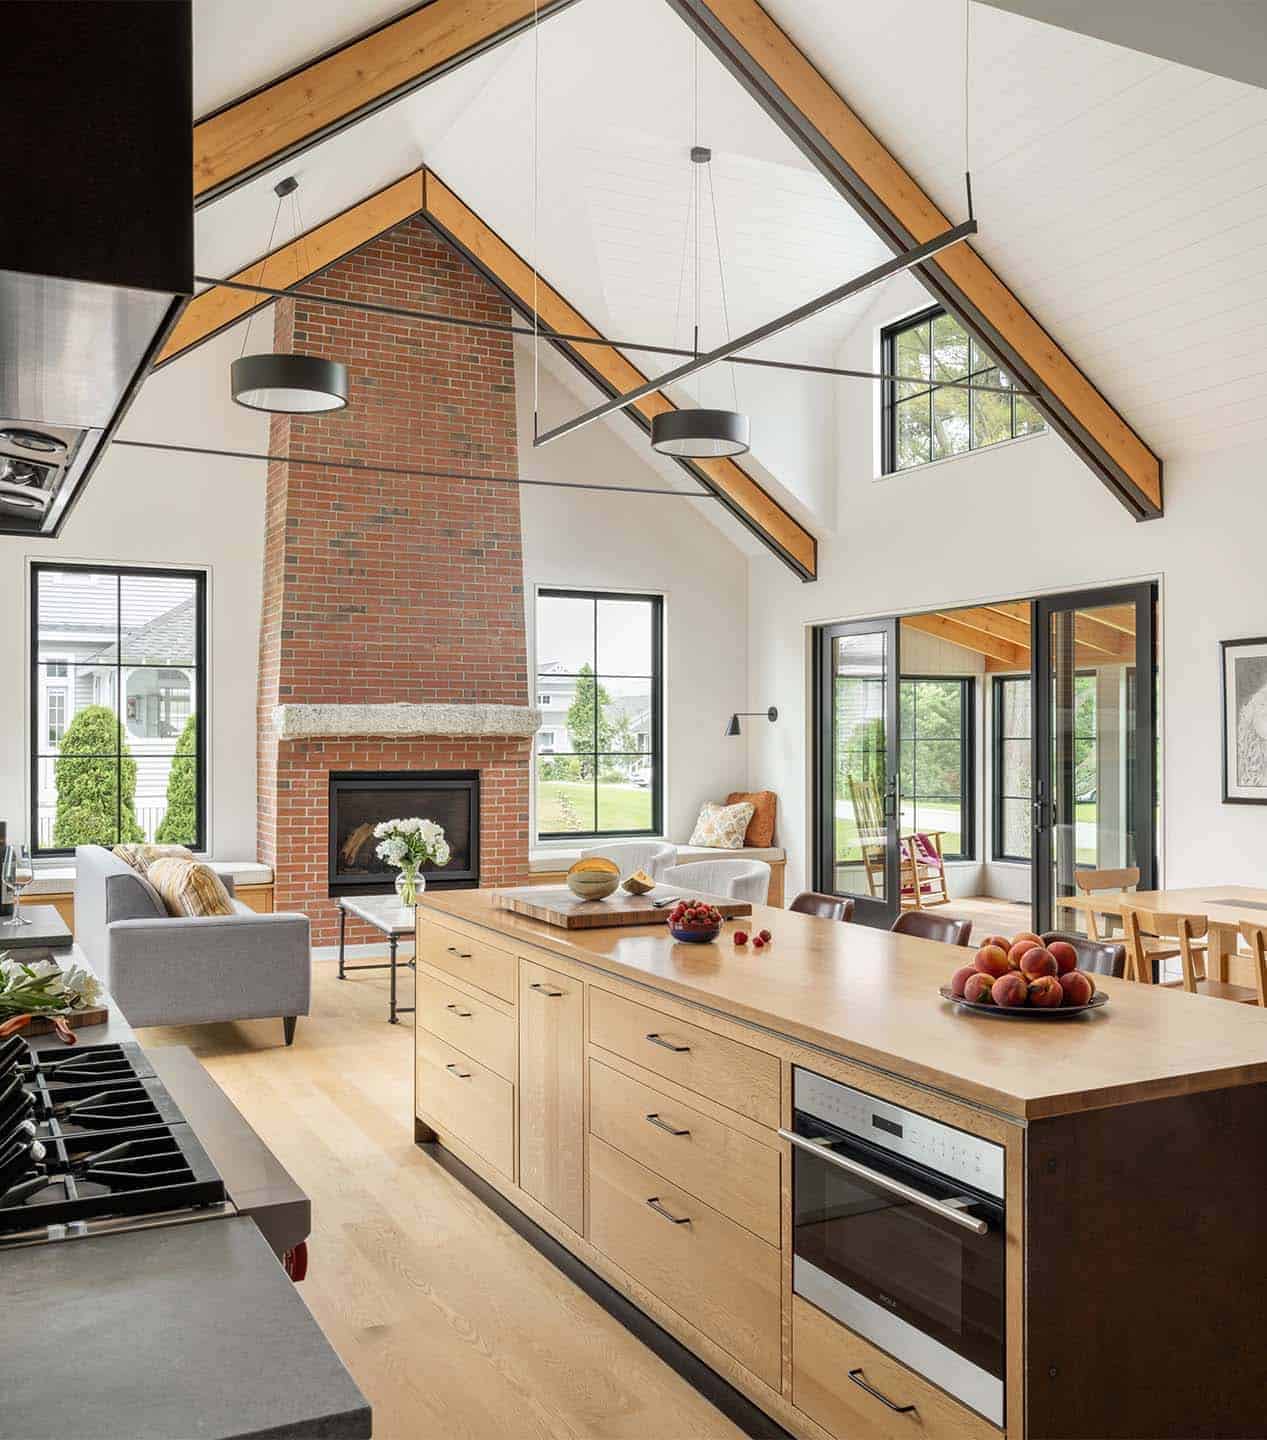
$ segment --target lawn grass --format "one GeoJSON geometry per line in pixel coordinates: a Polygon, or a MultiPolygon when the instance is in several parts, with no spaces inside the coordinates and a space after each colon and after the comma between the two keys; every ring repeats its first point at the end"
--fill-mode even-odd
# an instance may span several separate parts
{"type": "MultiPolygon", "coordinates": [[[[591,782],[543,781],[537,785],[537,829],[543,834],[591,831],[596,828],[593,813],[593,787],[591,782]]],[[[637,831],[650,829],[652,822],[652,799],[650,790],[630,785],[600,783],[598,787],[598,827],[605,831],[637,831]]]]}

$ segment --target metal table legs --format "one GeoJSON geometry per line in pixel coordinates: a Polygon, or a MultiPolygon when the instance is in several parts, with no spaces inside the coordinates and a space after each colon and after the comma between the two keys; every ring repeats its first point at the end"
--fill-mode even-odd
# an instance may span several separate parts
{"type": "MultiPolygon", "coordinates": [[[[401,1006],[397,1004],[398,935],[388,933],[389,953],[389,962],[351,965],[345,961],[347,912],[340,904],[339,916],[338,979],[345,979],[348,973],[355,971],[390,969],[389,1016],[388,1023],[396,1024],[400,1014],[414,1013],[415,1006],[401,1006]]],[[[411,969],[415,969],[415,961],[411,958],[405,962],[411,969]]]]}

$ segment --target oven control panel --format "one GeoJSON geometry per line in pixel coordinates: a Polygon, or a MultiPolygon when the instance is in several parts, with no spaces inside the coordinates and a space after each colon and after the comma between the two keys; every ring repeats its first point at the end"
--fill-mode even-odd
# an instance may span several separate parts
{"type": "Polygon", "coordinates": [[[957,1180],[1001,1200],[1004,1196],[1004,1147],[804,1069],[794,1068],[794,1109],[953,1180],[957,1180]]]}

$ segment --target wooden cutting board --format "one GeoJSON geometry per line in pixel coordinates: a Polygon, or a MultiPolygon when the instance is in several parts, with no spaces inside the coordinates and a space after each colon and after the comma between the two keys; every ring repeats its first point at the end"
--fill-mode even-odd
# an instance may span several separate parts
{"type": "MultiPolygon", "coordinates": [[[[564,886],[529,886],[495,891],[492,898],[497,907],[564,929],[582,929],[659,924],[665,925],[670,906],[656,908],[652,901],[680,893],[665,886],[638,897],[619,889],[603,900],[587,901],[578,898],[564,886]]],[[[709,896],[705,898],[718,909],[724,918],[751,915],[751,902],[709,896]]]]}
{"type": "MultiPolygon", "coordinates": [[[[105,1005],[100,1005],[61,1012],[59,1016],[71,1029],[75,1029],[106,1024],[108,1017],[108,1011],[105,1005]]],[[[29,1024],[18,1033],[24,1036],[34,1036],[54,1033],[54,1028],[51,1018],[45,1015],[36,1015],[29,1024]]],[[[0,1022],[13,1016],[0,1016],[0,1022]]]]}

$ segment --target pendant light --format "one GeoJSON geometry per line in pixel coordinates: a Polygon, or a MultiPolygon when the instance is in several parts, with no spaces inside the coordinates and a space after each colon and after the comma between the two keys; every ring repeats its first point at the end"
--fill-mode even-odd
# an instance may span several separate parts
{"type": "MultiPolygon", "coordinates": [[[[243,407],[273,413],[301,414],[322,413],[344,408],[348,400],[348,371],[344,364],[318,356],[280,352],[245,355],[253,316],[252,312],[243,341],[242,353],[231,365],[231,389],[233,401],[243,407]]],[[[277,198],[277,208],[261,268],[260,283],[271,252],[283,199],[295,196],[299,181],[287,176],[273,188],[277,198]]],[[[295,240],[299,240],[301,229],[297,199],[291,198],[295,240]]]]}
{"type": "MultiPolygon", "coordinates": [[[[651,446],[660,454],[683,459],[719,459],[746,453],[750,447],[750,418],[738,410],[733,365],[730,369],[732,394],[736,408],[686,408],[666,411],[652,417],[651,446]]],[[[695,28],[694,65],[694,123],[696,143],[691,146],[690,157],[694,170],[692,185],[695,241],[695,309],[694,350],[699,354],[701,284],[700,263],[701,175],[707,175],[717,258],[726,338],[730,339],[730,326],[716,200],[711,169],[712,149],[699,144],[699,67],[700,53],[699,18],[697,14],[695,28]]]]}

